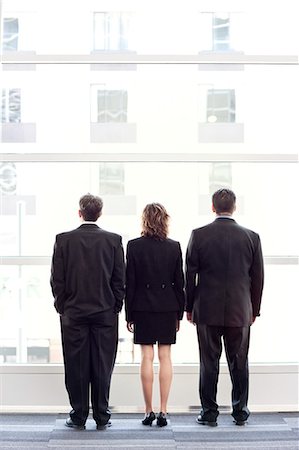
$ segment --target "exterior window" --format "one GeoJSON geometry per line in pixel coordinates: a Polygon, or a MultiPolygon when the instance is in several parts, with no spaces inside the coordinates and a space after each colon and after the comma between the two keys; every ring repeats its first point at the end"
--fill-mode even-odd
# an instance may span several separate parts
{"type": "Polygon", "coordinates": [[[45,364],[50,362],[50,353],[49,340],[45,339],[29,339],[31,340],[27,340],[27,363],[36,363],[45,364]]]}
{"type": "Polygon", "coordinates": [[[99,191],[101,195],[124,195],[124,184],[125,180],[124,173],[124,165],[119,163],[101,163],[99,166],[99,191]]]}
{"type": "Polygon", "coordinates": [[[219,15],[213,12],[213,21],[212,25],[213,33],[213,51],[226,51],[230,50],[230,17],[225,15],[219,15]]]}
{"type": "MultiPolygon", "coordinates": [[[[34,347],[29,341],[27,344],[27,363],[36,363],[45,364],[50,362],[50,351],[49,346],[42,346],[44,344],[38,345],[38,341],[34,347]]],[[[17,362],[17,348],[14,346],[0,346],[0,359],[1,363],[8,363],[12,364],[17,362]]]]}
{"type": "Polygon", "coordinates": [[[7,162],[2,162],[0,165],[0,195],[7,195],[14,194],[16,193],[17,179],[16,167],[15,163],[7,162]]]}
{"type": "Polygon", "coordinates": [[[218,122],[222,123],[229,122],[235,122],[235,91],[232,89],[208,89],[207,94],[207,122],[213,123],[214,122],[218,122]]]}
{"type": "Polygon", "coordinates": [[[211,196],[216,190],[222,188],[231,188],[232,184],[232,167],[231,163],[227,162],[215,162],[210,165],[209,176],[209,191],[211,196]]]}
{"type": "Polygon", "coordinates": [[[127,122],[127,114],[128,98],[128,94],[126,90],[97,90],[97,123],[108,123],[127,122]]]}
{"type": "Polygon", "coordinates": [[[198,37],[199,51],[219,52],[217,53],[226,52],[244,52],[244,34],[245,24],[244,13],[240,12],[201,12],[199,15],[198,37]]]}
{"type": "Polygon", "coordinates": [[[3,25],[3,51],[17,51],[18,49],[19,27],[19,22],[17,18],[4,18],[3,25]]]}
{"type": "Polygon", "coordinates": [[[111,50],[118,51],[125,51],[130,49],[130,39],[131,15],[132,14],[120,12],[98,12],[94,14],[94,50],[111,51],[111,50]]]}
{"type": "Polygon", "coordinates": [[[16,363],[16,356],[17,350],[15,346],[7,346],[3,343],[1,341],[0,350],[0,362],[1,364],[6,363],[16,363]]]}
{"type": "Polygon", "coordinates": [[[1,118],[1,122],[4,123],[10,122],[17,123],[21,123],[21,91],[18,87],[13,89],[2,89],[2,99],[1,118]]]}

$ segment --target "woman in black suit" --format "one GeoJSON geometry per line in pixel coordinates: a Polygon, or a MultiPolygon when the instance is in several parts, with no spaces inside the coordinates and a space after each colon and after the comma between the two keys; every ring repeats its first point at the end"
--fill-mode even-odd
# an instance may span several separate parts
{"type": "Polygon", "coordinates": [[[176,343],[176,333],[179,329],[179,322],[183,316],[185,299],[184,294],[184,278],[182,266],[182,255],[179,242],[167,238],[168,232],[169,216],[165,208],[160,203],[152,203],[145,207],[142,217],[142,230],[141,237],[128,242],[127,249],[126,296],[125,300],[127,327],[129,331],[134,333],[134,344],[140,344],[142,357],[141,366],[141,379],[145,404],[145,416],[142,422],[145,425],[151,425],[156,418],[152,405],[154,344],[158,343],[160,398],[160,412],[157,417],[157,426],[167,426],[167,402],[172,379],[171,345],[176,343]]]}

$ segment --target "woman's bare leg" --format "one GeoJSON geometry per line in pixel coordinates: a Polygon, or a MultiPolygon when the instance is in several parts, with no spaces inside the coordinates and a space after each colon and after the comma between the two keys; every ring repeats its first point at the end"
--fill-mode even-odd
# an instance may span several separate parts
{"type": "Polygon", "coordinates": [[[153,411],[152,402],[153,382],[154,378],[153,367],[154,352],[153,345],[141,345],[141,353],[142,357],[141,362],[141,378],[143,393],[145,404],[145,412],[148,413],[153,411]]]}
{"type": "Polygon", "coordinates": [[[171,385],[173,370],[172,372],[171,351],[171,345],[165,345],[159,344],[158,349],[158,354],[160,365],[159,373],[160,395],[160,411],[166,414],[167,410],[167,403],[171,385]]]}

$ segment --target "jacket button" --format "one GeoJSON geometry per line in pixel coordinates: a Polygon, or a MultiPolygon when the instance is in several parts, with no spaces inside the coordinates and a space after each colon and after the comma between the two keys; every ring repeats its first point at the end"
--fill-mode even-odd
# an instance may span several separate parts
{"type": "Polygon", "coordinates": [[[161,286],[163,290],[166,286],[164,285],[166,284],[163,284],[161,286]]]}
{"type": "Polygon", "coordinates": [[[148,284],[147,283],[146,288],[149,289],[150,285],[148,284]]]}

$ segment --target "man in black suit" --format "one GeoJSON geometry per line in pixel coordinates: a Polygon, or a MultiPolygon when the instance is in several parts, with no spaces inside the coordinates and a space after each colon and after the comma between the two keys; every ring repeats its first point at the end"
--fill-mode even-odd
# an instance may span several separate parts
{"type": "Polygon", "coordinates": [[[89,388],[91,388],[91,401],[94,419],[97,425],[97,429],[102,429],[111,424],[109,420],[111,415],[108,407],[110,383],[116,355],[118,338],[118,315],[123,305],[125,272],[123,246],[121,236],[105,231],[97,226],[96,221],[101,216],[103,203],[99,197],[88,194],[81,197],[79,214],[82,224],[77,229],[56,235],[51,271],[51,284],[53,295],[55,299],[54,306],[60,315],[63,351],[65,368],[65,383],[72,409],[66,422],[66,426],[78,429],[85,429],[85,425],[89,412],[89,388]]]}
{"type": "Polygon", "coordinates": [[[256,317],[260,315],[260,309],[263,286],[263,259],[259,235],[254,232],[238,225],[231,216],[235,210],[236,198],[234,193],[228,189],[221,189],[214,193],[212,200],[212,207],[217,219],[209,225],[193,230],[189,241],[186,258],[186,269],[187,319],[196,324],[200,351],[200,384],[199,388],[202,410],[197,419],[197,423],[213,426],[217,426],[218,406],[216,400],[217,386],[219,371],[219,362],[222,350],[221,338],[223,337],[224,346],[232,383],[232,415],[237,425],[244,425],[250,413],[247,406],[248,396],[248,355],[250,328],[256,317]]]}

